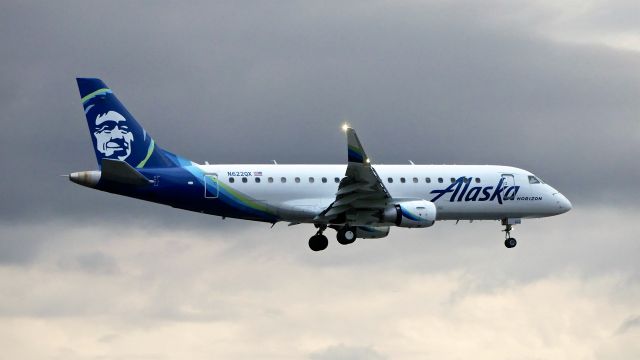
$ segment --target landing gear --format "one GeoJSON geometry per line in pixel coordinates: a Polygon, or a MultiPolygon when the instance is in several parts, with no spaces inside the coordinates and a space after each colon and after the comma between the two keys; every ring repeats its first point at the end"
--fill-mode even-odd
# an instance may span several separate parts
{"type": "Polygon", "coordinates": [[[517,244],[517,242],[515,238],[510,237],[506,239],[504,243],[507,248],[512,248],[516,246],[517,244]]]}
{"type": "Polygon", "coordinates": [[[309,246],[312,251],[321,251],[326,249],[328,245],[328,241],[327,237],[321,234],[316,234],[309,239],[309,246]]]}
{"type": "Polygon", "coordinates": [[[317,225],[318,229],[317,233],[313,236],[310,238],[308,243],[311,250],[317,252],[317,251],[321,251],[326,249],[328,245],[328,241],[327,237],[322,234],[325,229],[326,229],[326,225],[317,225]]]}
{"type": "Polygon", "coordinates": [[[502,223],[505,227],[504,231],[505,233],[505,241],[504,243],[507,248],[512,248],[516,246],[517,242],[515,238],[511,237],[510,232],[513,228],[513,226],[512,225],[508,223],[508,221],[503,220],[502,223]]]}
{"type": "Polygon", "coordinates": [[[352,227],[345,226],[343,227],[337,231],[337,236],[336,234],[337,240],[338,242],[343,245],[347,245],[352,243],[356,240],[356,236],[355,231],[352,227]]]}

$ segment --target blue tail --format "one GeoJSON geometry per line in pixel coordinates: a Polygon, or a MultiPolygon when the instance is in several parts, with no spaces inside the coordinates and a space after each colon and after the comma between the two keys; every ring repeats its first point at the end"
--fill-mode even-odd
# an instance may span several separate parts
{"type": "Polygon", "coordinates": [[[160,148],[150,136],[120,102],[110,88],[100,79],[90,78],[76,78],[80,94],[99,166],[101,166],[102,159],[112,159],[124,161],[135,168],[157,168],[178,166],[179,159],[175,155],[160,148]]]}

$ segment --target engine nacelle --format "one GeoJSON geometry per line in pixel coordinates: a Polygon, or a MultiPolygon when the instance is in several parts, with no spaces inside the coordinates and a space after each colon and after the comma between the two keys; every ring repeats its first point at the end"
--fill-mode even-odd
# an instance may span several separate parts
{"type": "Polygon", "coordinates": [[[424,200],[412,200],[399,202],[388,207],[383,214],[383,222],[395,224],[395,225],[400,227],[415,228],[430,227],[435,223],[436,217],[436,206],[431,202],[424,200]]]}
{"type": "Polygon", "coordinates": [[[390,228],[389,226],[355,226],[355,233],[357,238],[369,239],[376,238],[381,238],[385,237],[389,234],[390,228]]]}

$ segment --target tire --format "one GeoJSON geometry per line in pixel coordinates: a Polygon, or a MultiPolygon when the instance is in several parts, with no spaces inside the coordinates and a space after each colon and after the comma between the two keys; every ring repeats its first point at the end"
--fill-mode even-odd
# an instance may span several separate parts
{"type": "Polygon", "coordinates": [[[356,240],[355,231],[354,229],[346,226],[337,231],[337,240],[340,244],[345,245],[351,244],[352,243],[356,240]]]}
{"type": "Polygon", "coordinates": [[[517,242],[515,238],[507,238],[504,243],[507,248],[512,248],[516,246],[517,244],[517,242]]]}
{"type": "Polygon", "coordinates": [[[328,245],[328,239],[323,235],[313,235],[309,240],[309,246],[311,250],[317,252],[317,251],[321,251],[326,249],[328,245]]]}

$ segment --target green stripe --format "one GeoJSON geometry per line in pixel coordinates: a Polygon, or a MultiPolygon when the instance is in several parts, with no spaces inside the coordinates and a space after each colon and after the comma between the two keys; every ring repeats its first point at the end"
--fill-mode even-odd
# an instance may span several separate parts
{"type": "Polygon", "coordinates": [[[81,99],[82,103],[83,103],[96,96],[99,95],[110,92],[112,91],[108,88],[103,88],[98,90],[97,90],[87,95],[81,99]]]}
{"type": "Polygon", "coordinates": [[[223,182],[218,181],[218,185],[224,189],[230,195],[237,201],[246,206],[256,210],[264,212],[270,214],[267,206],[262,203],[256,202],[247,196],[238,192],[226,184],[222,183],[223,182]]]}
{"type": "Polygon", "coordinates": [[[148,161],[154,150],[155,144],[153,139],[151,139],[151,141],[146,157],[135,167],[138,168],[143,168],[145,165],[147,161],[148,161]]]}

